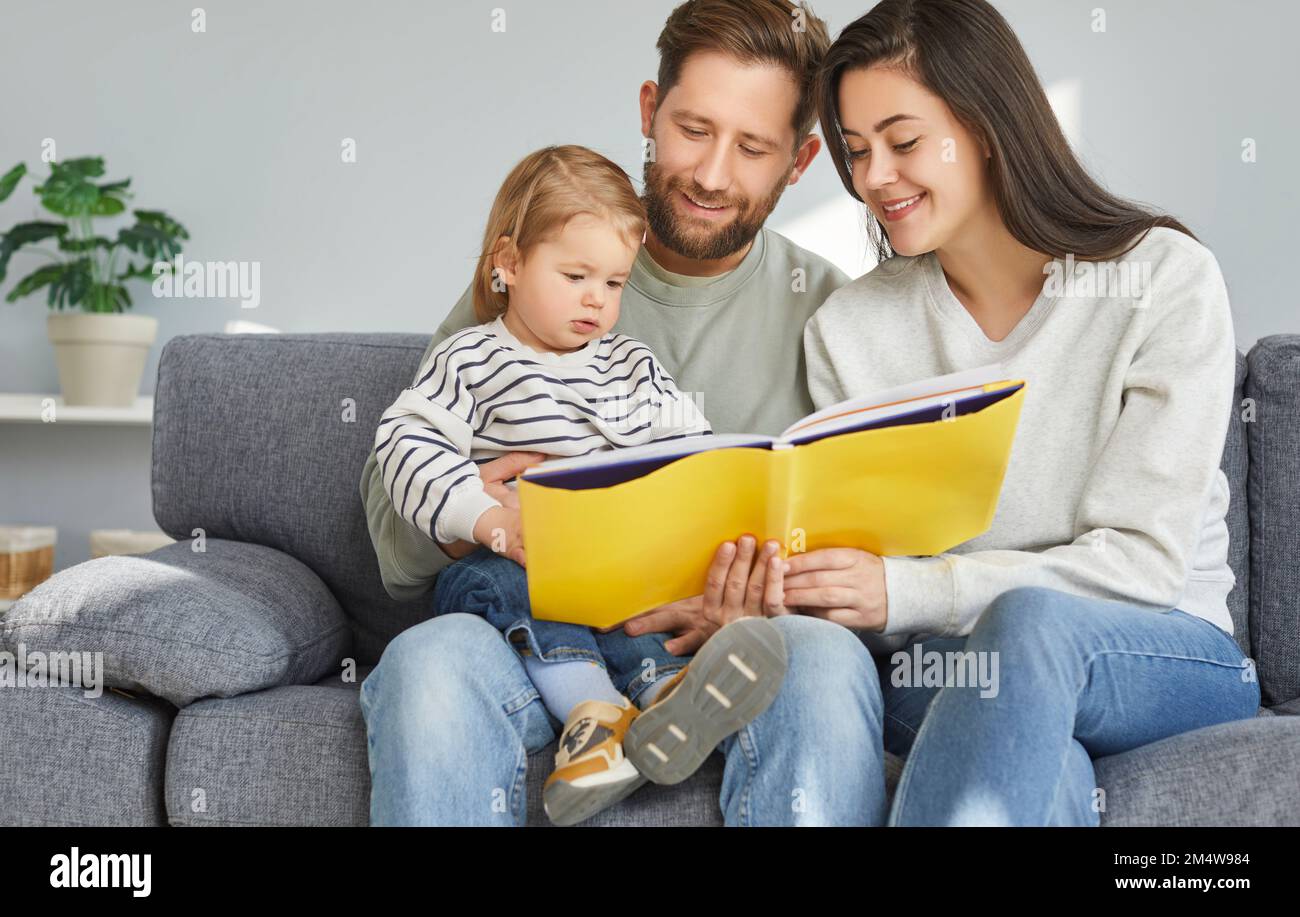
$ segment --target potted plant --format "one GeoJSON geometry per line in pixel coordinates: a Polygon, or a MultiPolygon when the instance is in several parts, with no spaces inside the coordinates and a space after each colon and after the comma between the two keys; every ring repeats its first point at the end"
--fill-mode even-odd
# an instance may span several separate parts
{"type": "MultiPolygon", "coordinates": [[[[45,209],[63,220],[19,223],[0,236],[0,282],[4,281],[11,256],[24,246],[50,260],[19,281],[5,298],[11,303],[45,288],[50,309],[46,330],[54,348],[63,397],[67,405],[128,406],[136,399],[148,352],[157,336],[157,320],[153,317],[122,314],[133,304],[126,283],[139,278],[154,278],[153,262],[166,271],[188,234],[183,226],[159,210],[134,210],[135,224],[118,229],[115,238],[96,234],[93,220],[122,215],[130,198],[130,179],[96,184],[106,171],[101,156],[50,163],[50,177],[33,189],[45,209]],[[57,251],[39,244],[57,244],[57,251]]],[[[0,203],[7,199],[27,172],[21,163],[0,177],[0,203]]]]}

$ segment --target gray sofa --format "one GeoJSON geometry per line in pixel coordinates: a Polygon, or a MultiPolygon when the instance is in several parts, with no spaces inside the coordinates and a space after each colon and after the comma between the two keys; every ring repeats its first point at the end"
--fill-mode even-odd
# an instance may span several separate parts
{"type": "MultiPolygon", "coordinates": [[[[366,825],[370,783],[366,736],[357,689],[392,636],[432,615],[429,600],[397,603],[382,588],[359,495],[359,475],[380,413],[412,378],[428,338],[393,334],[313,335],[193,335],[169,340],[161,356],[157,378],[152,471],[153,511],[159,526],[179,542],[144,556],[104,558],[63,570],[19,601],[0,622],[0,647],[9,653],[100,652],[107,689],[99,697],[81,687],[28,685],[0,689],[0,823],[27,825],[366,825]]],[[[1256,662],[1263,703],[1256,718],[1187,733],[1096,762],[1098,782],[1107,791],[1104,825],[1300,825],[1300,335],[1262,339],[1239,364],[1239,398],[1222,463],[1232,485],[1232,564],[1239,580],[1230,600],[1238,641],[1256,662]]],[[[698,775],[677,788],[650,787],[589,823],[718,824],[721,757],[715,754],[698,775]]],[[[551,767],[553,746],[529,760],[529,822],[543,825],[539,786],[551,767]]],[[[890,757],[890,792],[903,762],[890,757]]]]}

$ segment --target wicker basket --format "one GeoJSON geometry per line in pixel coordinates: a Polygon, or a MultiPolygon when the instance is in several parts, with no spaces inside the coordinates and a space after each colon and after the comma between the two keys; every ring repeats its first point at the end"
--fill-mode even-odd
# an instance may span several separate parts
{"type": "Polygon", "coordinates": [[[13,600],[22,596],[50,577],[53,572],[57,528],[47,526],[0,526],[0,599],[13,600]]]}
{"type": "Polygon", "coordinates": [[[135,531],[124,529],[92,530],[89,537],[91,558],[95,559],[107,556],[145,554],[171,543],[175,540],[160,531],[135,531]]]}

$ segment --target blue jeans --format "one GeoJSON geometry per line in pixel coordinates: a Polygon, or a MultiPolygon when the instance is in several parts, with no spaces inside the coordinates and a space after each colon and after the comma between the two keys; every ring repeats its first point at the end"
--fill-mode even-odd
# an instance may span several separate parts
{"type": "Polygon", "coordinates": [[[480,616],[500,632],[516,650],[525,642],[533,656],[551,662],[586,660],[605,668],[615,688],[634,702],[643,690],[687,665],[689,658],[674,655],[665,648],[666,634],[627,635],[620,629],[604,635],[585,626],[553,621],[535,620],[531,615],[525,569],[516,562],[483,546],[441,571],[435,580],[434,605],[436,615],[466,613],[480,616]]]}
{"type": "MultiPolygon", "coordinates": [[[[554,742],[560,725],[546,710],[519,657],[493,626],[477,615],[447,613],[411,627],[389,642],[378,665],[361,684],[360,701],[368,732],[372,825],[519,825],[525,821],[527,757],[554,742]]],[[[852,631],[819,619],[792,615],[772,619],[785,640],[788,668],[776,700],[763,713],[718,746],[726,758],[719,802],[727,825],[880,825],[886,816],[879,682],[872,657],[852,631]]]]}
{"type": "MultiPolygon", "coordinates": [[[[968,637],[918,640],[904,650],[972,651],[977,658],[998,659],[996,694],[976,686],[896,685],[889,657],[874,660],[851,630],[803,615],[773,618],[787,645],[788,671],[776,700],[764,713],[719,746],[726,759],[720,802],[727,825],[1098,824],[1104,797],[1097,794],[1091,760],[1196,728],[1255,715],[1260,697],[1253,666],[1230,636],[1209,622],[1178,611],[1159,613],[1034,587],[1011,590],[991,604],[968,637]],[[885,749],[908,758],[890,812],[884,787],[885,749]]],[[[454,613],[413,626],[393,640],[361,688],[372,779],[371,824],[521,824],[524,818],[527,756],[554,741],[559,724],[547,714],[518,657],[482,618],[454,613]]]]}
{"type": "Polygon", "coordinates": [[[904,648],[897,664],[884,655],[877,660],[884,699],[884,747],[907,759],[891,808],[889,825],[1099,825],[1106,788],[1097,786],[1091,759],[1116,754],[1190,730],[1256,715],[1261,697],[1253,665],[1231,636],[1209,621],[1178,610],[1160,614],[1118,602],[1090,599],[1042,588],[1018,588],[1003,594],[988,607],[967,638],[923,638],[904,648]],[[915,646],[925,651],[973,653],[997,679],[966,678],[966,686],[916,685],[915,646]]]}

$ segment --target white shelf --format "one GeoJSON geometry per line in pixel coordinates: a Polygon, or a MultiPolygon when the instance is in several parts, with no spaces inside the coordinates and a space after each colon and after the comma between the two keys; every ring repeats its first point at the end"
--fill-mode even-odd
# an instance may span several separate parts
{"type": "Polygon", "coordinates": [[[152,421],[154,401],[152,396],[138,396],[131,407],[65,406],[62,396],[50,394],[0,394],[0,423],[42,423],[45,399],[54,399],[54,425],[62,424],[123,425],[150,425],[152,421]]]}

